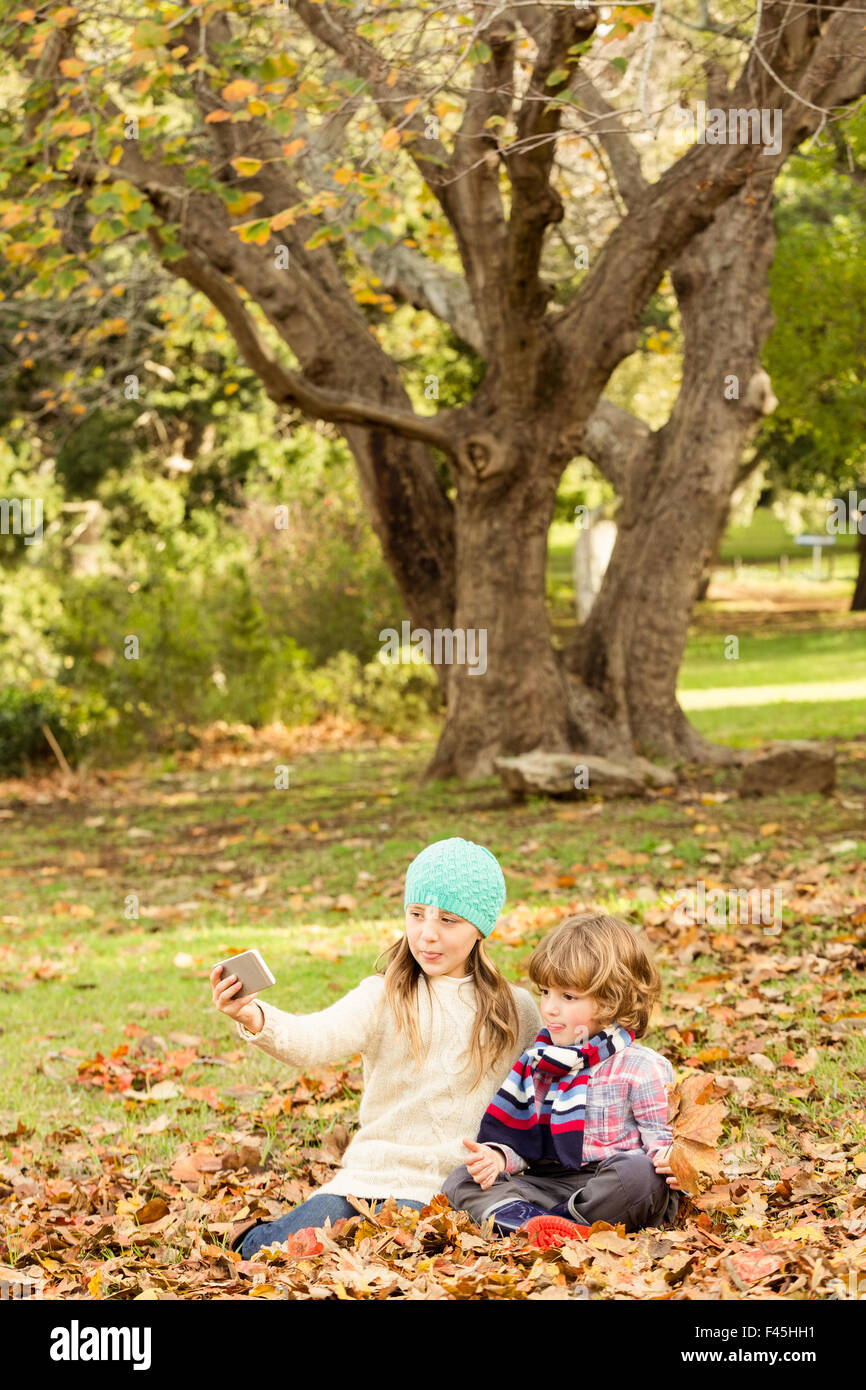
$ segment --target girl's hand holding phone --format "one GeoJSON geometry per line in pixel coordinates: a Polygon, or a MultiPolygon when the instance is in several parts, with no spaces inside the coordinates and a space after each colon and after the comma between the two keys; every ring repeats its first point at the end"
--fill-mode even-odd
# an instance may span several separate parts
{"type": "Polygon", "coordinates": [[[463,1143],[470,1151],[470,1155],[466,1160],[466,1166],[473,1179],[484,1189],[492,1186],[499,1172],[505,1170],[506,1164],[504,1155],[498,1150],[486,1145],[480,1144],[475,1141],[464,1139],[463,1143]]]}
{"type": "Polygon", "coordinates": [[[260,1032],[264,1024],[264,1014],[256,1002],[257,994],[247,995],[242,1002],[237,998],[237,991],[243,988],[241,981],[234,975],[224,976],[224,967],[217,965],[211,971],[210,978],[214,1006],[231,1018],[239,1022],[251,1032],[256,1034],[260,1032]]]}

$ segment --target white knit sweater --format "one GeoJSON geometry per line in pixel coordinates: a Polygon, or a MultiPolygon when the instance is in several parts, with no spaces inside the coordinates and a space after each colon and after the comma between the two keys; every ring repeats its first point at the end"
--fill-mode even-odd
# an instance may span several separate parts
{"type": "Polygon", "coordinates": [[[507,1076],[516,1058],[534,1042],[542,1025],[536,1002],[526,989],[510,985],[519,1017],[519,1035],[514,1049],[471,1090],[472,1067],[461,1077],[458,1072],[465,1063],[476,1007],[473,977],[429,976],[430,998],[421,980],[417,992],[422,1049],[430,1038],[430,1050],[419,1065],[414,1059],[408,1037],[400,1033],[384,993],[384,976],[372,975],[327,1009],[307,1015],[289,1014],[259,999],[265,1022],[258,1035],[235,1023],[240,1037],[287,1064],[300,1068],[338,1062],[360,1052],[363,1060],[363,1091],[359,1113],[360,1126],[344,1153],[342,1167],[316,1192],[379,1198],[390,1195],[427,1202],[441,1190],[445,1178],[469,1156],[462,1138],[475,1139],[484,1111],[507,1076]]]}

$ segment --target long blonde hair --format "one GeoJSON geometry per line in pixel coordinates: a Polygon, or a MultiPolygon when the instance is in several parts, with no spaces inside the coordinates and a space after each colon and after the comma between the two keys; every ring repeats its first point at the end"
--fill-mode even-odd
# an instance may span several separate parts
{"type": "MultiPolygon", "coordinates": [[[[501,1061],[513,1058],[519,1036],[519,1018],[510,986],[485,951],[483,940],[478,938],[466,963],[466,973],[472,975],[476,996],[476,1011],[466,1062],[459,1075],[474,1063],[476,1073],[471,1089],[479,1085],[485,1074],[501,1061]]],[[[430,990],[428,978],[409,948],[408,939],[405,934],[376,960],[376,972],[385,976],[385,995],[397,1023],[398,1031],[408,1035],[413,1056],[419,1065],[424,1056],[418,1021],[417,993],[422,976],[425,989],[430,990]],[[379,962],[384,954],[388,958],[386,967],[379,970],[379,962]]]]}
{"type": "Polygon", "coordinates": [[[633,1032],[636,1039],[646,1034],[653,1008],[661,994],[661,979],[646,942],[627,921],[608,914],[569,916],[542,939],[531,956],[528,967],[529,978],[539,987],[546,988],[552,985],[594,997],[597,1007],[597,1027],[607,1027],[616,1022],[633,1032]]]}

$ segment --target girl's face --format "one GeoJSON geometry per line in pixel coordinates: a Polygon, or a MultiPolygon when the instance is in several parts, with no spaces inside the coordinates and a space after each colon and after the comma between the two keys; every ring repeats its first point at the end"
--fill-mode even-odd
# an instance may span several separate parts
{"type": "Polygon", "coordinates": [[[551,985],[540,989],[539,1009],[544,1023],[550,1033],[553,1045],[569,1045],[586,1041],[596,1030],[596,1003],[592,996],[551,985]]]}
{"type": "Polygon", "coordinates": [[[459,977],[468,974],[467,962],[473,946],[483,935],[472,923],[454,913],[427,905],[411,904],[406,909],[405,927],[409,948],[426,975],[459,977]]]}

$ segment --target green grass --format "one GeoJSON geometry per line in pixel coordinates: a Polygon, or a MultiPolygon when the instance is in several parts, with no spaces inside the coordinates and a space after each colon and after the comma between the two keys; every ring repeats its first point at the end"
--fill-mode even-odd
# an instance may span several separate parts
{"type": "MultiPolygon", "coordinates": [[[[402,928],[402,898],[390,891],[418,849],[433,839],[459,833],[494,847],[506,873],[510,910],[518,901],[565,910],[574,899],[636,917],[663,901],[681,879],[705,872],[708,845],[724,844],[724,865],[710,871],[736,881],[736,866],[759,848],[792,864],[826,855],[828,845],[851,837],[856,847],[833,863],[836,874],[850,873],[866,856],[861,817],[849,799],[864,790],[864,761],[852,747],[843,760],[838,801],[801,796],[701,805],[696,783],[691,806],[675,800],[606,803],[602,815],[533,798],[524,807],[511,806],[494,778],[468,787],[419,783],[432,744],[424,741],[401,749],[300,755],[292,765],[291,790],[276,793],[266,767],[158,776],[114,787],[103,804],[31,806],[5,821],[0,860],[3,906],[0,942],[2,1133],[11,1131],[19,1117],[42,1133],[73,1123],[84,1131],[100,1116],[121,1123],[113,1142],[121,1153],[134,1147],[134,1165],[165,1161],[183,1140],[226,1129],[285,1081],[288,1069],[244,1044],[211,1003],[207,971],[214,960],[254,945],[263,951],[280,983],[269,995],[281,1008],[307,1013],[328,1005],[373,971],[377,955],[402,928]],[[77,1062],[141,1042],[122,1031],[129,1022],[145,1027],[156,1055],[181,1045],[170,1033],[199,1035],[199,1052],[223,1061],[195,1063],[179,1081],[214,1088],[227,1107],[222,1113],[185,1098],[138,1105],[77,1082],[77,1062]],[[352,893],[357,903],[349,914],[310,902],[314,894],[352,893]],[[174,917],[146,916],[146,910],[192,902],[199,905],[174,917]],[[171,1128],[150,1137],[140,1129],[165,1110],[171,1128]],[[255,899],[232,891],[263,877],[269,880],[255,899]],[[139,895],[139,920],[123,916],[130,894],[139,895]],[[625,869],[615,861],[624,851],[646,858],[625,869]],[[558,888],[556,875],[572,873],[575,887],[558,888]],[[129,828],[150,828],[152,839],[129,837],[129,828]],[[783,833],[761,834],[766,822],[784,825],[783,833]],[[192,965],[173,963],[179,952],[192,957],[192,965]]],[[[493,940],[490,950],[505,975],[525,983],[525,964],[537,933],[516,944],[493,940]]],[[[725,961],[695,960],[684,970],[673,957],[662,965],[667,990],[718,969],[725,961]]],[[[306,1139],[331,1124],[340,1102],[293,1123],[292,1139],[306,1139]]],[[[282,1118],[269,1127],[269,1143],[285,1146],[290,1123],[282,1118]]],[[[824,929],[796,926],[786,943],[788,950],[824,929]]],[[[848,1073],[847,1043],[833,1063],[840,1078],[848,1073]]],[[[734,773],[719,769],[711,783],[717,789],[730,783],[734,773]]],[[[695,1047],[715,1032],[697,1020],[695,1047]]],[[[665,1034],[657,1028],[647,1041],[665,1051],[665,1034]]]]}
{"type": "Polygon", "coordinates": [[[866,614],[861,628],[821,629],[818,622],[809,631],[794,631],[776,628],[739,631],[735,615],[731,615],[728,632],[692,631],[679,677],[679,688],[684,690],[864,679],[866,675],[866,614]],[[736,659],[725,658],[726,640],[729,634],[737,637],[738,655],[736,659]]]}
{"type": "MultiPolygon", "coordinates": [[[[767,507],[757,507],[748,526],[728,526],[722,540],[719,553],[722,562],[730,562],[737,556],[746,562],[778,560],[779,556],[784,555],[793,558],[807,556],[811,566],[811,547],[798,545],[780,520],[767,507]]],[[[833,549],[837,557],[856,551],[857,535],[845,533],[835,536],[833,549]]],[[[813,531],[807,526],[804,531],[811,534],[827,534],[824,524],[813,531]]]]}
{"type": "MultiPolygon", "coordinates": [[[[718,575],[741,582],[798,589],[805,595],[849,598],[857,575],[858,561],[855,536],[837,536],[834,550],[832,579],[826,557],[823,563],[824,578],[820,581],[813,579],[811,548],[796,545],[775,517],[759,508],[749,528],[728,528],[720,547],[718,575]],[[742,569],[735,573],[733,562],[737,557],[744,562],[742,569]],[[788,560],[786,571],[780,571],[779,560],[784,555],[788,560]]],[[[558,609],[565,608],[569,617],[574,615],[573,553],[576,536],[575,526],[566,522],[556,522],[550,527],[547,576],[549,601],[558,609]]]]}
{"type": "Polygon", "coordinates": [[[688,720],[703,734],[714,741],[737,747],[757,746],[771,739],[814,739],[863,740],[866,735],[866,717],[861,700],[832,701],[784,702],[708,710],[689,710],[688,720]]]}
{"type": "MultiPolygon", "coordinates": [[[[835,557],[834,579],[816,582],[811,574],[811,559],[802,549],[786,542],[783,526],[765,509],[759,509],[746,533],[730,527],[722,549],[722,558],[740,554],[747,562],[740,570],[716,570],[716,580],[736,586],[741,598],[697,604],[678,681],[679,690],[722,690],[735,687],[782,686],[866,679],[866,615],[845,612],[857,571],[856,537],[840,537],[844,550],[835,557]],[[789,612],[772,608],[775,594],[803,604],[789,612]],[[838,609],[823,611],[814,607],[814,600],[838,600],[838,609]],[[778,556],[792,554],[786,573],[779,572],[778,556]],[[726,657],[732,635],[738,642],[736,659],[726,657]]],[[[689,719],[705,735],[733,746],[749,746],[771,739],[802,738],[858,739],[866,735],[866,716],[862,699],[787,701],[688,712],[689,719]]],[[[568,523],[555,523],[550,532],[548,594],[552,621],[560,644],[568,641],[575,626],[572,562],[574,530],[568,523]]]]}

